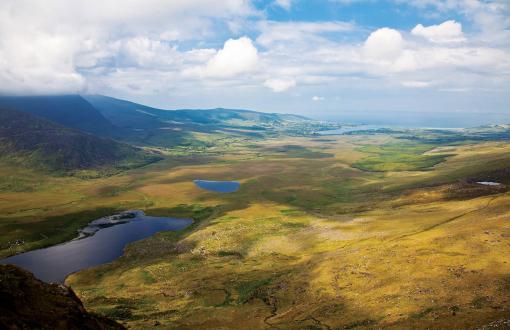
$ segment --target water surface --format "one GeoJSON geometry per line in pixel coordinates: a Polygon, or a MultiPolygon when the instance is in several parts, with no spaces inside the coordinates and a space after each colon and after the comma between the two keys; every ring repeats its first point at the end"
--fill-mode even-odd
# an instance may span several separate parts
{"type": "MultiPolygon", "coordinates": [[[[493,113],[489,111],[471,112],[462,111],[458,112],[449,111],[445,112],[417,111],[396,111],[387,110],[383,111],[363,111],[341,112],[335,112],[316,118],[330,121],[344,123],[402,127],[407,128],[420,128],[424,127],[445,129],[446,128],[461,128],[476,127],[491,124],[505,124],[510,122],[510,113],[507,111],[500,113],[493,113]]],[[[415,102],[413,100],[413,107],[415,102]]]]}
{"type": "Polygon", "coordinates": [[[501,185],[501,184],[497,182],[485,181],[481,181],[476,183],[478,183],[478,184],[490,186],[497,186],[501,185]]]}
{"type": "Polygon", "coordinates": [[[194,180],[195,185],[202,189],[216,192],[225,193],[231,193],[237,191],[240,187],[240,183],[235,181],[218,181],[198,180],[194,180]]]}
{"type": "Polygon", "coordinates": [[[65,243],[42,249],[31,251],[0,260],[0,264],[14,264],[32,272],[38,278],[46,282],[63,282],[68,275],[79,270],[109,262],[121,256],[124,248],[127,244],[153,235],[158,232],[172,230],[172,231],[184,229],[192,223],[192,219],[182,219],[146,216],[142,211],[135,211],[133,217],[107,217],[96,220],[80,232],[80,238],[65,243]],[[112,218],[113,222],[104,219],[112,218]],[[87,230],[87,228],[94,228],[94,230],[87,230]]]}
{"type": "Polygon", "coordinates": [[[375,130],[383,128],[389,128],[387,127],[375,125],[347,125],[341,127],[337,129],[330,130],[326,130],[317,132],[319,135],[340,135],[351,132],[364,131],[371,130],[375,130]]]}

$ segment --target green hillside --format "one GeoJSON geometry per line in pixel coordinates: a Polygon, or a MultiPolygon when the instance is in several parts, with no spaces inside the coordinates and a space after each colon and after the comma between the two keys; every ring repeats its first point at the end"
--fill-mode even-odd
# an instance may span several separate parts
{"type": "Polygon", "coordinates": [[[318,130],[331,128],[325,124],[301,116],[288,114],[266,113],[247,110],[225,109],[221,108],[192,110],[162,110],[127,101],[100,95],[84,95],[83,97],[91,104],[108,120],[114,125],[118,127],[122,135],[116,138],[135,144],[168,148],[180,147],[185,148],[188,152],[192,149],[202,150],[222,144],[248,139],[273,137],[283,134],[300,136],[310,134],[318,130]]]}
{"type": "Polygon", "coordinates": [[[231,127],[234,126],[258,126],[277,125],[286,122],[294,122],[311,121],[308,118],[296,115],[286,114],[266,113],[247,110],[230,109],[218,108],[214,109],[180,110],[166,110],[154,108],[123,100],[113,98],[101,95],[85,95],[84,98],[89,102],[103,115],[115,125],[120,127],[137,128],[160,128],[175,125],[192,124],[199,125],[231,127]]]}
{"type": "Polygon", "coordinates": [[[21,111],[0,109],[0,159],[30,167],[51,171],[65,172],[84,169],[131,168],[155,161],[158,157],[131,146],[108,139],[98,137],[61,126],[42,118],[21,111]]]}

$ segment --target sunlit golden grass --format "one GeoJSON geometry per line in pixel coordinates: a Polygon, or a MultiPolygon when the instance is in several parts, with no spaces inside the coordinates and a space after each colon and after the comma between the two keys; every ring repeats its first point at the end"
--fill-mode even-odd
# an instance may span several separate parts
{"type": "MultiPolygon", "coordinates": [[[[258,320],[268,319],[253,326],[262,327],[273,325],[300,328],[313,318],[332,327],[364,322],[387,324],[441,316],[447,324],[468,319],[475,313],[498,314],[490,306],[503,306],[509,291],[501,291],[508,279],[509,217],[501,208],[509,201],[510,197],[504,196],[492,200],[497,213],[493,218],[485,207],[490,198],[482,198],[463,206],[459,203],[435,203],[420,208],[408,207],[397,210],[384,210],[340,222],[301,215],[288,217],[282,215],[281,205],[256,205],[221,216],[177,243],[180,249],[169,254],[169,258],[151,259],[150,254],[138,258],[136,250],[143,250],[144,242],[133,244],[127,252],[133,255],[93,271],[85,271],[71,277],[69,281],[95,309],[95,300],[103,302],[96,307],[112,308],[116,303],[97,297],[142,298],[148,305],[134,307],[131,321],[136,327],[151,323],[143,318],[151,319],[161,312],[163,325],[171,327],[188,326],[208,328],[223,323],[232,326],[237,322],[247,326],[258,320]],[[143,283],[141,274],[146,271],[152,274],[149,283],[143,283]],[[240,283],[249,286],[255,282],[247,294],[239,287],[240,283]],[[244,320],[242,311],[247,315],[260,315],[253,320],[244,320]],[[172,315],[163,314],[165,310],[176,310],[172,315]],[[278,315],[270,317],[275,306],[278,315]],[[118,286],[123,287],[122,293],[114,289],[118,286]],[[476,303],[484,296],[487,301],[476,303]],[[451,313],[453,309],[457,315],[454,319],[451,313]],[[433,310],[420,316],[427,309],[433,310]]],[[[164,240],[164,233],[151,240],[164,240]]]]}

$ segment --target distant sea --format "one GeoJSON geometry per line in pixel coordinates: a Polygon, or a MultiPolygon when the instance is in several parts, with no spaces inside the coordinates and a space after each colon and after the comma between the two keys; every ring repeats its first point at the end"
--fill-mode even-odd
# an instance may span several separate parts
{"type": "Polygon", "coordinates": [[[382,112],[377,113],[373,112],[367,113],[349,113],[339,114],[332,116],[323,116],[317,119],[332,121],[349,124],[358,124],[384,126],[392,126],[416,128],[465,128],[481,126],[491,124],[510,124],[510,108],[508,114],[494,113],[423,113],[401,112],[382,112]]]}

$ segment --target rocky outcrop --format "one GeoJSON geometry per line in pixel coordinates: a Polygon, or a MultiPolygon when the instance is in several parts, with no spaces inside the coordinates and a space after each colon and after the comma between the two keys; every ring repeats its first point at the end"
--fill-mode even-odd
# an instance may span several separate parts
{"type": "Polygon", "coordinates": [[[95,329],[125,329],[122,325],[106,318],[88,313],[80,300],[75,294],[72,289],[62,285],[45,283],[35,278],[31,273],[13,265],[0,265],[0,329],[95,329]]]}

